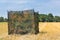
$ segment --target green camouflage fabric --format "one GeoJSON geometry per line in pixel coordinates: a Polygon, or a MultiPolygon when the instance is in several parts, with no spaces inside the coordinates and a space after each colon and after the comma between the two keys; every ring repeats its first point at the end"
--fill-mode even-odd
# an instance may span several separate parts
{"type": "Polygon", "coordinates": [[[8,34],[27,34],[28,33],[33,34],[37,34],[39,32],[38,23],[38,12],[34,12],[34,10],[25,10],[23,11],[9,11],[8,14],[8,34]]]}

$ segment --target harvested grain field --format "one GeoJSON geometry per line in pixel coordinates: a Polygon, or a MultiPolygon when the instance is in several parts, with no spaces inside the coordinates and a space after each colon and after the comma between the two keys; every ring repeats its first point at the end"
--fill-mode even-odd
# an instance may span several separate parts
{"type": "Polygon", "coordinates": [[[0,22],[0,40],[60,40],[60,22],[39,22],[39,31],[41,32],[36,35],[32,34],[33,35],[28,34],[30,35],[8,35],[8,23],[6,22],[0,22]]]}

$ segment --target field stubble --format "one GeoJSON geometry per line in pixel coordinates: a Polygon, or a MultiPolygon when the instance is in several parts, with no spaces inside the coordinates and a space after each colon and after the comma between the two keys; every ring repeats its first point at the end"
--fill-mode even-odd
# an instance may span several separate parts
{"type": "Polygon", "coordinates": [[[60,40],[60,22],[39,22],[39,30],[41,32],[36,35],[32,34],[33,35],[28,34],[30,35],[8,35],[8,23],[6,22],[1,22],[0,25],[0,40],[60,40]]]}

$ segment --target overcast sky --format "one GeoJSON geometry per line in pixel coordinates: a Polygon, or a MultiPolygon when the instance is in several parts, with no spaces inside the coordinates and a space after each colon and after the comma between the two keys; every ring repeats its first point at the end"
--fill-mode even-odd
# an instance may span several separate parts
{"type": "Polygon", "coordinates": [[[53,15],[57,15],[60,16],[60,0],[0,0],[0,16],[7,17],[7,11],[14,10],[14,11],[18,10],[22,11],[21,10],[34,9],[35,11],[39,11],[39,13],[45,13],[43,14],[53,13],[53,15]]]}

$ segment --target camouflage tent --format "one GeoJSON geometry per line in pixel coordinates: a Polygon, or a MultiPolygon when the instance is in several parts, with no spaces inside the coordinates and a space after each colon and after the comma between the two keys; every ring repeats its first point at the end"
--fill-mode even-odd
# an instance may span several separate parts
{"type": "Polygon", "coordinates": [[[9,11],[8,14],[8,34],[25,34],[30,33],[31,34],[35,34],[39,32],[38,23],[38,12],[34,12],[34,10],[25,10],[23,11],[9,11]]]}

